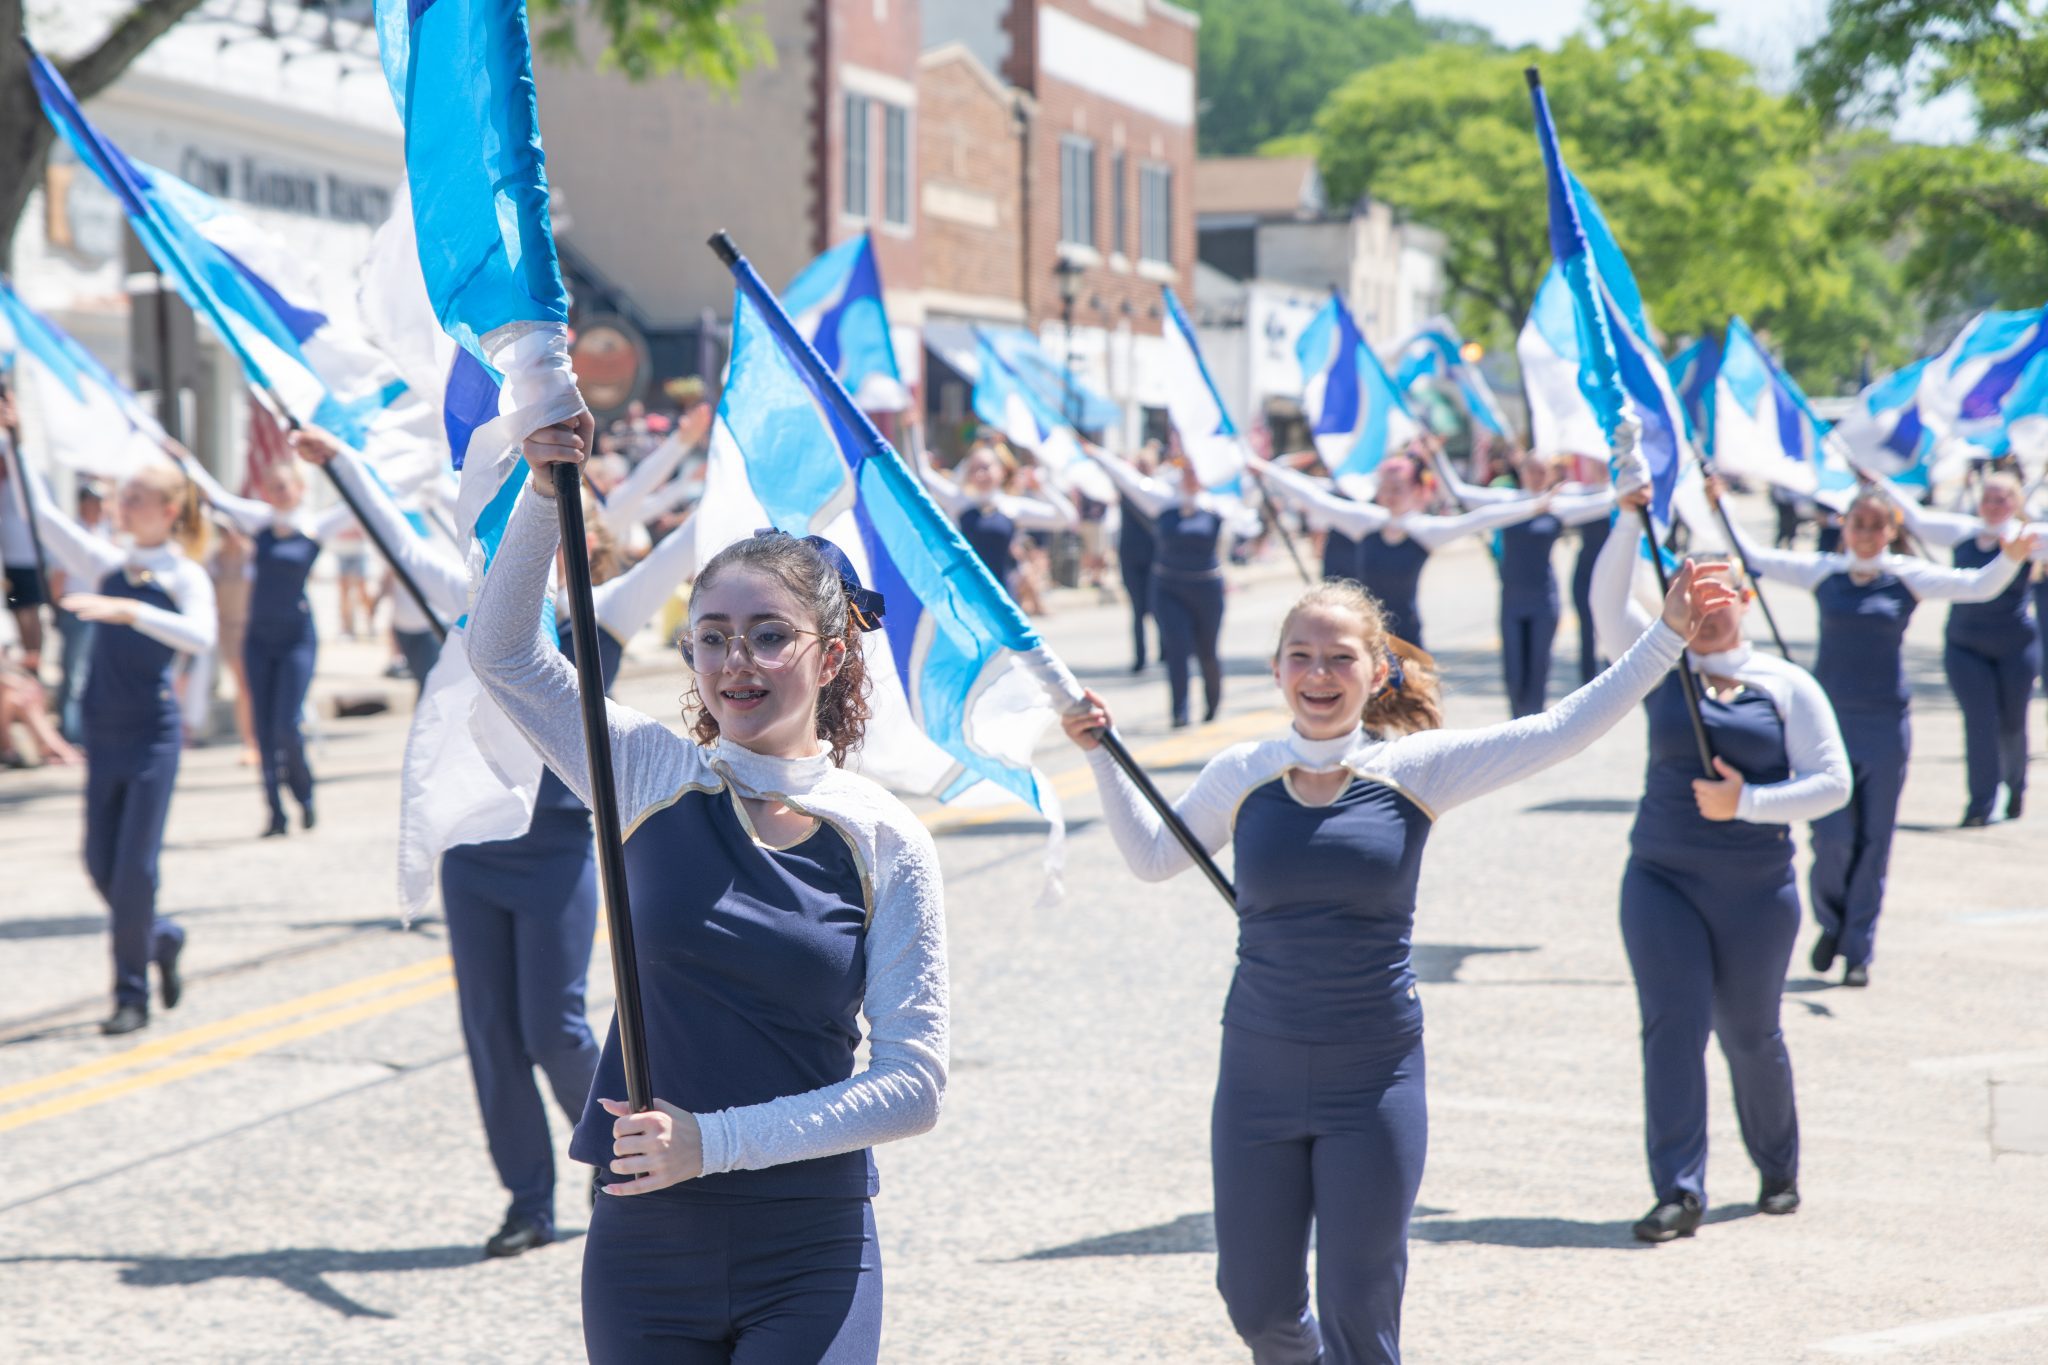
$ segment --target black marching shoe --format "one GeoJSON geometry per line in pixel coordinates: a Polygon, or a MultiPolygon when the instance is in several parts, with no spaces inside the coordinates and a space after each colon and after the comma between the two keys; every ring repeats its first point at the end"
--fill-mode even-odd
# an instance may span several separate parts
{"type": "Polygon", "coordinates": [[[1813,970],[1818,973],[1825,973],[1830,970],[1838,954],[1838,936],[1834,933],[1823,931],[1815,943],[1809,959],[1813,970]]]}
{"type": "Polygon", "coordinates": [[[1844,987],[1857,988],[1867,988],[1870,981],[1868,964],[1849,964],[1845,968],[1841,983],[1844,987]]]}
{"type": "Polygon", "coordinates": [[[1966,812],[1960,822],[1960,828],[1980,828],[1987,827],[1990,822],[1989,816],[1984,814],[1975,814],[1966,812]]]}
{"type": "Polygon", "coordinates": [[[285,816],[281,813],[274,815],[259,837],[267,839],[288,835],[288,826],[285,816]]]}
{"type": "Polygon", "coordinates": [[[182,979],[178,964],[183,945],[182,939],[165,955],[158,959],[160,1000],[166,1010],[175,1009],[182,999],[182,979]]]}
{"type": "Polygon", "coordinates": [[[552,1231],[533,1221],[517,1216],[508,1216],[502,1227],[484,1245],[484,1255],[488,1258],[509,1258],[553,1242],[552,1231]]]}
{"type": "Polygon", "coordinates": [[[1670,1199],[1663,1199],[1643,1218],[1633,1225],[1632,1231],[1637,1240],[1649,1243],[1660,1243],[1692,1235],[1702,1220],[1703,1212],[1699,1199],[1689,1194],[1682,1194],[1670,1199]]]}
{"type": "Polygon", "coordinates": [[[1799,1208],[1801,1200],[1795,1180],[1775,1181],[1766,1180],[1762,1185],[1757,1203],[1759,1212],[1766,1215],[1781,1216],[1791,1214],[1799,1208]]]}
{"type": "Polygon", "coordinates": [[[1146,660],[1139,658],[1131,667],[1130,672],[1135,675],[1143,672],[1147,665],[1146,660]]]}
{"type": "Polygon", "coordinates": [[[135,1032],[147,1026],[149,1017],[145,1006],[131,1003],[119,1004],[114,1013],[100,1024],[102,1035],[117,1036],[135,1032]]]}
{"type": "Polygon", "coordinates": [[[2005,820],[2012,821],[2020,819],[2023,813],[2024,805],[2024,792],[2009,790],[2004,815],[2005,820]]]}
{"type": "Polygon", "coordinates": [[[310,803],[302,807],[302,830],[310,832],[316,827],[316,816],[315,809],[310,803]]]}

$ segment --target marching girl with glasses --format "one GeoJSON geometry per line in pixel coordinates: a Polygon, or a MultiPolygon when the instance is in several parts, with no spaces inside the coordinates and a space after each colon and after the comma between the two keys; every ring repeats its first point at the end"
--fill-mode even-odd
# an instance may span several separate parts
{"type": "MultiPolygon", "coordinates": [[[[1843,552],[1822,555],[1755,546],[1733,517],[1727,522],[1747,563],[1759,577],[1813,592],[1819,608],[1819,653],[1813,674],[1827,692],[1841,728],[1852,768],[1854,788],[1849,804],[1813,823],[1812,909],[1821,931],[1809,957],[1815,972],[1828,972],[1838,955],[1844,960],[1844,985],[1866,986],[1911,744],[1911,691],[1903,663],[1904,635],[1922,600],[1983,604],[1999,597],[2016,579],[2037,541],[2023,534],[2003,543],[2002,552],[1977,567],[1948,569],[1889,551],[1902,523],[1897,508],[1884,492],[1867,487],[1855,496],[1842,519],[1843,552]]],[[[1708,495],[1718,503],[1722,490],[1718,479],[1708,482],[1708,495]]]]}
{"type": "Polygon", "coordinates": [[[179,654],[202,655],[214,646],[217,621],[212,583],[202,565],[207,534],[197,491],[178,466],[167,459],[146,464],[122,483],[115,499],[116,524],[129,542],[124,550],[90,534],[57,507],[37,478],[30,481],[45,549],[73,580],[97,584],[96,592],[68,594],[60,605],[94,626],[90,672],[80,705],[87,761],[84,861],[111,913],[114,963],[114,1012],[100,1027],[110,1036],[136,1031],[149,1021],[148,967],[157,964],[162,1005],[173,1009],[183,995],[178,961],[186,936],[181,926],[156,914],[159,857],[182,750],[182,720],[173,677],[179,654]]]}
{"type": "MultiPolygon", "coordinates": [[[[946,1077],[948,1012],[939,867],[928,832],[894,796],[840,766],[861,741],[868,713],[861,633],[878,625],[882,605],[829,542],[767,534],[726,547],[701,570],[683,648],[692,677],[690,736],[680,736],[655,719],[612,703],[609,725],[641,977],[654,1108],[629,1111],[615,1025],[570,1150],[603,1180],[584,1255],[584,1338],[593,1361],[690,1360],[872,1362],[879,1356],[882,1280],[871,1200],[878,1187],[872,1147],[925,1132],[935,1123],[946,1077]],[[856,1071],[862,1017],[868,1023],[869,1061],[856,1071]]],[[[577,796],[590,794],[575,673],[535,625],[557,541],[550,465],[585,459],[593,425],[588,415],[526,443],[537,478],[521,498],[471,614],[471,660],[486,690],[577,796]]]]}
{"type": "MultiPolygon", "coordinates": [[[[1680,675],[1667,669],[1647,701],[1649,760],[1619,897],[1622,934],[1636,983],[1641,1018],[1647,1156],[1656,1204],[1632,1229],[1638,1239],[1655,1243],[1693,1234],[1704,1214],[1707,1147],[1706,1043],[1716,1035],[1730,1070],[1743,1141],[1761,1176],[1760,1212],[1790,1215],[1798,1206],[1799,1138],[1791,1064],[1779,1021],[1783,984],[1801,919],[1790,825],[1821,819],[1848,803],[1851,767],[1827,693],[1804,669],[1751,649],[1741,629],[1747,590],[1703,621],[1684,665],[1699,677],[1702,717],[1717,776],[1706,778],[1680,675]]],[[[1641,509],[1649,502],[1648,470],[1637,457],[1616,482],[1624,514],[1602,549],[1593,584],[1593,606],[1603,649],[1615,651],[1639,634],[1649,615],[1631,595],[1643,545],[1641,509]]]]}
{"type": "MultiPolygon", "coordinates": [[[[1421,1178],[1427,1139],[1422,1014],[1410,958],[1418,882],[1430,828],[1447,811],[1577,754],[1624,717],[1667,673],[1702,622],[1734,601],[1727,582],[1684,568],[1657,624],[1648,623],[1611,669],[1546,713],[1475,731],[1443,731],[1438,678],[1430,658],[1391,636],[1379,605],[1355,584],[1341,580],[1309,589],[1283,619],[1271,668],[1294,719],[1283,737],[1231,747],[1211,761],[1174,807],[1208,851],[1234,848],[1239,936],[1238,961],[1227,1002],[1211,1132],[1219,1287],[1234,1328],[1263,1365],[1397,1361],[1410,1217],[1421,1178]],[[1306,1261],[1312,1227],[1317,1251],[1316,1308],[1311,1313],[1306,1261]]],[[[1117,848],[1141,880],[1164,881],[1192,862],[1095,739],[1112,718],[1092,693],[1089,708],[1063,722],[1088,757],[1117,848]]]]}

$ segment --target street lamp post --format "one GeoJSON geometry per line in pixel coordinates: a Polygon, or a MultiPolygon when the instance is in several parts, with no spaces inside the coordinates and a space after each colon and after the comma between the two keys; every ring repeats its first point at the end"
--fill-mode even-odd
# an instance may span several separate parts
{"type": "Polygon", "coordinates": [[[1065,336],[1064,395],[1064,415],[1069,424],[1078,430],[1077,395],[1074,373],[1074,313],[1082,288],[1084,267],[1071,259],[1063,257],[1055,265],[1062,305],[1062,316],[1065,336]]]}

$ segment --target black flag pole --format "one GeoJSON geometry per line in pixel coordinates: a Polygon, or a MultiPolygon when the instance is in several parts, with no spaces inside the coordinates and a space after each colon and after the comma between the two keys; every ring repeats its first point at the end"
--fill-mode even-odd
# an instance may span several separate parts
{"type": "MultiPolygon", "coordinates": [[[[1704,720],[1701,686],[1698,677],[1682,653],[1677,668],[1704,774],[1710,780],[1718,780],[1720,776],[1715,766],[1714,755],[1704,720]]],[[[1661,599],[1669,594],[1670,582],[1650,505],[1646,503],[1640,510],[1644,533],[1647,538],[1661,599]]]]}
{"type": "Polygon", "coordinates": [[[1271,495],[1264,475],[1247,460],[1246,467],[1260,487],[1262,514],[1278,535],[1304,584],[1312,585],[1318,581],[1309,571],[1292,534],[1285,525],[1277,502],[1271,495]]]}
{"type": "MultiPolygon", "coordinates": [[[[741,292],[756,304],[765,322],[797,364],[806,372],[817,395],[826,402],[839,422],[875,456],[901,465],[901,458],[785,314],[778,301],[725,231],[719,230],[708,239],[708,245],[733,276],[741,292]]],[[[1113,728],[1097,731],[1095,736],[1223,898],[1235,906],[1235,888],[1128,750],[1113,728]]],[[[1008,591],[996,582],[978,556],[967,550],[961,557],[962,571],[978,575],[1006,601],[1008,591]]],[[[912,485],[922,490],[913,471],[902,470],[912,485]]]]}
{"type": "MultiPolygon", "coordinates": [[[[1764,593],[1762,585],[1734,528],[1729,512],[1720,497],[1716,496],[1711,501],[1736,560],[1740,563],[1769,629],[1775,646],[1783,658],[1791,663],[1792,655],[1780,630],[1764,593]]],[[[1710,463],[1706,468],[1710,477],[1716,473],[1710,463]]]]}
{"type": "Polygon", "coordinates": [[[616,1021],[629,1104],[635,1112],[652,1108],[653,1094],[646,1053],[644,1015],[623,851],[623,831],[617,801],[591,568],[588,553],[580,471],[574,464],[558,463],[551,470],[563,555],[565,586],[570,605],[570,626],[586,745],[602,897],[613,965],[616,1021]]]}

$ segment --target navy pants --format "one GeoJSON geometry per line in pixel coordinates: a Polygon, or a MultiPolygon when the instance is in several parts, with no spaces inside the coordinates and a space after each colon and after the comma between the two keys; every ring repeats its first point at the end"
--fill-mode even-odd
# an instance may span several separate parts
{"type": "Polygon", "coordinates": [[[312,808],[313,778],[306,757],[300,717],[311,683],[317,656],[317,638],[307,637],[279,644],[250,637],[245,642],[244,656],[250,692],[252,721],[260,758],[263,787],[273,821],[280,823],[286,818],[281,789],[287,785],[303,811],[312,808]]]}
{"type": "Polygon", "coordinates": [[[1814,916],[1824,932],[1837,937],[1839,950],[1850,965],[1868,965],[1873,959],[1876,924],[1882,905],[1898,810],[1908,767],[1911,737],[1910,714],[1902,710],[1895,713],[1837,712],[1852,769],[1854,789],[1848,805],[1812,823],[1813,862],[1810,885],[1814,916]]]}
{"type": "Polygon", "coordinates": [[[1142,666],[1148,656],[1146,644],[1146,620],[1151,610],[1152,573],[1150,560],[1133,562],[1127,559],[1119,559],[1120,575],[1129,600],[1132,615],[1133,653],[1134,665],[1142,666]]]}
{"type": "Polygon", "coordinates": [[[1591,606],[1591,566],[1595,557],[1582,550],[1578,568],[1574,573],[1573,596],[1579,646],[1579,670],[1582,684],[1590,682],[1603,671],[1606,663],[1599,652],[1591,606]]]}
{"type": "Polygon", "coordinates": [[[95,625],[69,612],[57,608],[53,613],[57,631],[62,642],[62,668],[59,684],[51,704],[63,736],[75,744],[82,741],[82,699],[89,677],[95,625]]]}
{"type": "Polygon", "coordinates": [[[2027,716],[2034,681],[2042,666],[2042,646],[2038,636],[2019,637],[1997,649],[1948,641],[1943,652],[1945,669],[1963,716],[1968,797],[1966,815],[1988,817],[1992,812],[1999,784],[2003,782],[2014,797],[2024,793],[2027,782],[2028,749],[2027,716]]]}
{"type": "Polygon", "coordinates": [[[1802,916],[1787,842],[1786,854],[1727,854],[1664,862],[1632,854],[1621,886],[1621,926],[1637,989],[1642,1025],[1647,1155],[1653,1189],[1660,1200],[1690,1193],[1704,1205],[1708,1131],[1706,1053],[1709,1032],[1718,1037],[1731,1077],[1741,1132],[1750,1156],[1766,1181],[1790,1181],[1797,1176],[1799,1142],[1792,1070],[1780,1025],[1782,988],[1802,916]]]}
{"type": "Polygon", "coordinates": [[[2032,589],[2037,635],[2040,652],[2041,678],[2043,696],[2048,698],[2048,577],[2035,581],[2032,589]]]}
{"type": "Polygon", "coordinates": [[[500,1179],[511,1197],[509,1213],[552,1228],[555,1164],[544,1101],[533,1074],[537,1066],[572,1126],[583,1112],[600,1054],[587,1020],[585,992],[597,911],[596,859],[586,836],[583,844],[539,853],[517,843],[454,848],[442,860],[442,896],[458,988],[460,1016],[489,1151],[500,1179]]]}
{"type": "Polygon", "coordinates": [[[431,631],[412,632],[393,629],[393,633],[399,650],[419,691],[423,691],[426,679],[440,656],[441,642],[431,631]]]}
{"type": "Polygon", "coordinates": [[[1424,1050],[1421,1037],[1370,1044],[1290,1042],[1226,1026],[1212,1120],[1212,1150],[1219,1289],[1234,1327],[1259,1365],[1351,1365],[1355,1362],[1398,1362],[1409,1221],[1422,1177],[1427,1144],[1424,1050]],[[1306,1263],[1313,1224],[1317,1259],[1316,1312],[1310,1310],[1306,1263]]]}
{"type": "Polygon", "coordinates": [[[1152,613],[1157,623],[1161,653],[1168,672],[1173,723],[1188,723],[1191,656],[1202,675],[1206,715],[1213,716],[1221,700],[1222,671],[1218,650],[1224,603],[1224,585],[1221,577],[1185,577],[1157,572],[1152,575],[1151,594],[1152,613]]]}
{"type": "Polygon", "coordinates": [[[116,1005],[148,1006],[148,964],[175,955],[185,939],[182,927],[156,915],[159,856],[183,744],[175,726],[163,732],[132,737],[89,733],[84,856],[89,875],[110,909],[116,1005]]]}
{"type": "Polygon", "coordinates": [[[871,1365],[879,1359],[883,1294],[882,1268],[871,1203],[865,1198],[752,1199],[677,1193],[683,1186],[642,1196],[600,1196],[593,1212],[583,1260],[582,1301],[586,1350],[592,1365],[810,1365],[871,1365]]]}
{"type": "Polygon", "coordinates": [[[1504,679],[1512,717],[1518,718],[1539,713],[1545,708],[1548,678],[1559,617],[1556,607],[1543,603],[1518,603],[1503,600],[1500,619],[1504,679]]]}

